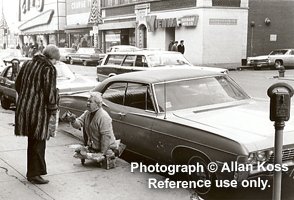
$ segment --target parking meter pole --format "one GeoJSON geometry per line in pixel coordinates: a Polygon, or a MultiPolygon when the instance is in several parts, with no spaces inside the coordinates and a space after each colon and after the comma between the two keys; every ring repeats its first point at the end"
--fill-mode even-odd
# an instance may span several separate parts
{"type": "Polygon", "coordinates": [[[273,187],[273,191],[272,200],[281,200],[281,192],[282,172],[280,168],[282,167],[282,161],[283,139],[283,130],[285,126],[285,121],[288,121],[290,119],[291,99],[294,93],[294,89],[288,83],[274,83],[268,90],[267,93],[270,98],[270,120],[274,122],[275,130],[275,134],[274,161],[274,165],[279,167],[274,167],[273,187]]]}
{"type": "MultiPolygon", "coordinates": [[[[285,122],[283,120],[279,121],[276,121],[274,125],[275,127],[275,144],[274,155],[275,155],[274,159],[274,163],[275,165],[277,164],[280,166],[282,166],[282,155],[283,137],[283,130],[285,126],[285,122]]],[[[280,170],[276,170],[274,171],[273,184],[273,196],[272,200],[280,200],[281,198],[281,187],[282,175],[282,171],[280,170]]]]}

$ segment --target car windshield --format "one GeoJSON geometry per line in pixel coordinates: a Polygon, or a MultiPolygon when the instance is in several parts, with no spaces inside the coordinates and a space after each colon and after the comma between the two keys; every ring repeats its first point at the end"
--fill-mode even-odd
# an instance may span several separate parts
{"type": "Polygon", "coordinates": [[[155,54],[149,55],[147,56],[147,60],[149,60],[150,66],[151,67],[167,66],[172,65],[191,65],[184,56],[181,53],[177,54],[168,53],[164,54],[155,54]]]}
{"type": "Polygon", "coordinates": [[[275,50],[271,52],[270,55],[282,55],[286,54],[288,50],[275,50]]]}
{"type": "Polygon", "coordinates": [[[156,84],[154,85],[156,97],[161,112],[164,111],[164,102],[166,102],[166,110],[169,111],[192,108],[210,105],[223,103],[228,102],[238,101],[250,98],[236,83],[226,76],[216,76],[210,77],[175,81],[164,83],[156,84]],[[164,98],[165,94],[166,92],[166,98],[164,98]]]}

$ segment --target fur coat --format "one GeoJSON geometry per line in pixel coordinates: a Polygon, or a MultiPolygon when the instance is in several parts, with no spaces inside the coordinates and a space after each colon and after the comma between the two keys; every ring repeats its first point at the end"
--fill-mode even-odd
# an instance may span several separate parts
{"type": "Polygon", "coordinates": [[[51,137],[48,131],[48,127],[50,116],[53,113],[58,109],[58,103],[59,97],[58,90],[56,87],[56,82],[57,72],[54,66],[45,56],[41,54],[37,54],[29,61],[25,62],[21,68],[16,80],[15,84],[15,88],[18,94],[18,97],[15,115],[15,135],[20,136],[28,136],[35,139],[40,140],[47,140],[51,137]]]}

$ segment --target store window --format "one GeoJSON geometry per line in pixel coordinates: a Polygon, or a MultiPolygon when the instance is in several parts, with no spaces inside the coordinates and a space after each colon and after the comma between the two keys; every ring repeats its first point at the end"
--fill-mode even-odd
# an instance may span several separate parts
{"type": "Polygon", "coordinates": [[[91,36],[87,33],[75,33],[77,34],[72,34],[71,37],[71,41],[72,47],[93,47],[94,45],[93,40],[93,36],[91,36]]]}
{"type": "Polygon", "coordinates": [[[104,37],[104,41],[105,47],[106,52],[110,50],[110,47],[117,45],[130,45],[135,46],[136,42],[135,41],[135,29],[120,29],[122,30],[117,30],[105,31],[104,37]]]}

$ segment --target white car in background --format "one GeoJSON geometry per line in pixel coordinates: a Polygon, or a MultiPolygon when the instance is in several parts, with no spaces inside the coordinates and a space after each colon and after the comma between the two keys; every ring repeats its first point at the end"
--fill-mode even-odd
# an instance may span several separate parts
{"type": "Polygon", "coordinates": [[[140,48],[130,45],[117,45],[110,47],[111,48],[107,51],[110,52],[121,52],[132,51],[136,51],[141,50],[140,48]]]}

